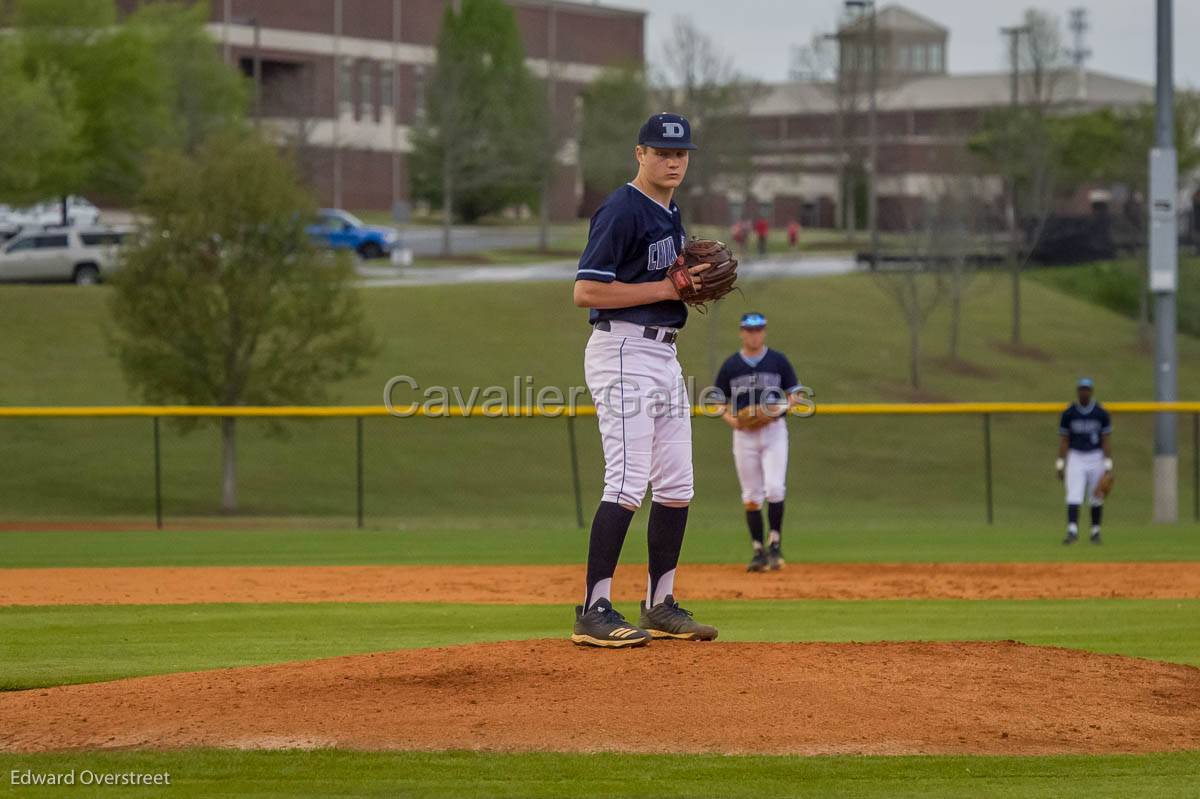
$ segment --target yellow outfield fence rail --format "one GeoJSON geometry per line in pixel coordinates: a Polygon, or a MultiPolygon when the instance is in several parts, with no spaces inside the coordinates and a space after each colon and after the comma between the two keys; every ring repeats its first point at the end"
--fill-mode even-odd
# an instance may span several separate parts
{"type": "MultiPolygon", "coordinates": [[[[286,418],[373,417],[394,416],[398,418],[422,417],[443,418],[481,417],[486,418],[513,418],[595,416],[595,406],[582,405],[571,408],[565,405],[472,407],[452,406],[398,405],[391,410],[382,405],[356,406],[0,406],[0,417],[63,417],[86,418],[131,417],[277,417],[286,418]]],[[[963,402],[959,403],[833,403],[819,404],[813,416],[856,415],[954,415],[1059,413],[1065,406],[1063,402],[963,402]]],[[[1104,404],[1105,408],[1114,413],[1157,413],[1161,412],[1200,413],[1200,401],[1157,402],[1153,401],[1118,401],[1104,404]]],[[[712,414],[715,407],[694,406],[693,415],[712,414]]]]}
{"type": "MultiPolygon", "coordinates": [[[[356,514],[358,528],[364,527],[364,445],[363,420],[368,417],[427,418],[566,418],[576,522],[582,528],[584,523],[575,422],[578,416],[595,416],[596,407],[589,405],[512,406],[483,402],[479,407],[432,403],[404,405],[333,406],[0,406],[0,418],[151,418],[153,426],[154,492],[156,526],[163,528],[161,445],[160,422],[162,418],[354,418],[356,423],[356,514]]],[[[994,521],[992,466],[991,422],[992,415],[1057,414],[1066,406],[1063,402],[963,402],[959,403],[827,403],[816,406],[815,412],[802,408],[793,409],[793,415],[810,417],[891,415],[898,416],[976,415],[982,419],[983,459],[986,514],[988,525],[994,521]]],[[[1193,417],[1193,517],[1200,522],[1200,402],[1118,401],[1104,404],[1106,409],[1117,414],[1184,413],[1193,417]]],[[[692,415],[709,416],[719,414],[719,406],[695,406],[692,415]]]]}

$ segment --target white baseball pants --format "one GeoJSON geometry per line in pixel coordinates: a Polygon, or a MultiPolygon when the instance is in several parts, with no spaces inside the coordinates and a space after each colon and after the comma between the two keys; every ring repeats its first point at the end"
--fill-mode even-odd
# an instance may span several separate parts
{"type": "Polygon", "coordinates": [[[690,405],[675,346],[642,337],[642,326],[613,321],[612,332],[594,330],[585,350],[585,378],[596,407],[605,458],[605,486],[602,500],[633,508],[640,507],[649,485],[654,502],[689,502],[694,497],[690,405]]]}
{"type": "Polygon", "coordinates": [[[788,455],[788,436],[786,423],[782,418],[756,430],[735,430],[733,434],[733,453],[744,505],[749,509],[761,508],[765,499],[768,503],[784,501],[786,490],[786,475],[788,455]]]}
{"type": "Polygon", "coordinates": [[[1065,476],[1066,498],[1067,505],[1082,505],[1087,498],[1092,506],[1103,505],[1103,498],[1095,496],[1095,490],[1105,472],[1103,450],[1084,451],[1069,450],[1066,460],[1065,476]]]}

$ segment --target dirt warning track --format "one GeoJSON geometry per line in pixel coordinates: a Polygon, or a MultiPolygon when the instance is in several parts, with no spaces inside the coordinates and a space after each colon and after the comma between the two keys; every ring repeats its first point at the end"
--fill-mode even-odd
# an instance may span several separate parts
{"type": "Polygon", "coordinates": [[[1014,643],[722,643],[658,642],[638,651],[581,650],[562,640],[537,640],[391,652],[267,666],[175,674],[0,694],[0,751],[27,752],[70,749],[215,747],[248,749],[342,747],[362,749],[687,752],[808,754],[907,754],[934,753],[1027,754],[1149,752],[1200,749],[1200,668],[1014,643]]]}
{"type": "MultiPolygon", "coordinates": [[[[580,600],[582,567],[573,565],[394,565],[382,566],[205,567],[0,569],[0,605],[249,603],[256,602],[436,602],[526,604],[573,603],[580,600]]],[[[1200,564],[1188,562],[1108,562],[1096,563],[792,563],[779,573],[747,574],[741,565],[685,564],[677,577],[678,595],[687,599],[953,599],[1200,598],[1200,564]]],[[[645,591],[644,565],[621,566],[614,582],[616,600],[636,601],[645,591]]]]}

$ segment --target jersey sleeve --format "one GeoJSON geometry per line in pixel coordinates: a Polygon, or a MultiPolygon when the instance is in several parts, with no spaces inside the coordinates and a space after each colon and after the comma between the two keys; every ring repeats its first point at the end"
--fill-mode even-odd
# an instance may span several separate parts
{"type": "Polygon", "coordinates": [[[1111,417],[1106,409],[1102,409],[1101,423],[1102,425],[1101,434],[1110,434],[1112,431],[1111,417]]]}
{"type": "Polygon", "coordinates": [[[1070,409],[1068,409],[1063,411],[1060,417],[1059,432],[1060,436],[1065,436],[1069,434],[1069,421],[1070,409]]]}
{"type": "Polygon", "coordinates": [[[727,403],[731,402],[731,397],[732,391],[731,384],[731,380],[728,367],[728,361],[720,367],[714,382],[714,387],[720,392],[723,402],[727,403]]]}
{"type": "Polygon", "coordinates": [[[613,204],[605,203],[593,216],[590,223],[587,244],[579,262],[576,280],[590,280],[608,283],[615,281],[618,265],[623,262],[633,237],[633,226],[636,222],[631,216],[618,213],[613,204]]]}
{"type": "Polygon", "coordinates": [[[790,361],[784,356],[780,354],[781,363],[780,368],[780,375],[782,384],[788,394],[794,393],[797,389],[801,388],[801,384],[790,361]]]}

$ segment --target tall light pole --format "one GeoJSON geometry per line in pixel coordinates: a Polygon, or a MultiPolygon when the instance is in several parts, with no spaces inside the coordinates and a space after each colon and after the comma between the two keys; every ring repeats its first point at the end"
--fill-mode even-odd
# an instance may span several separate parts
{"type": "Polygon", "coordinates": [[[868,206],[867,210],[869,237],[870,263],[872,269],[877,268],[879,247],[878,200],[877,186],[878,180],[878,102],[879,65],[877,27],[877,13],[875,0],[845,0],[846,9],[855,8],[867,15],[867,32],[869,44],[870,61],[868,71],[868,90],[869,96],[868,119],[868,206]]]}
{"type": "Polygon", "coordinates": [[[541,198],[539,213],[539,232],[538,247],[540,252],[546,252],[549,248],[550,205],[554,184],[555,171],[557,163],[558,136],[555,124],[556,112],[557,32],[556,3],[552,0],[546,0],[547,33],[546,48],[547,75],[546,80],[546,103],[547,109],[546,120],[549,151],[546,155],[548,161],[544,166],[544,173],[542,177],[541,198]]]}
{"type": "MultiPolygon", "coordinates": [[[[1149,156],[1150,186],[1150,289],[1154,296],[1155,338],[1155,400],[1160,401],[1175,401],[1177,397],[1176,308],[1176,291],[1178,267],[1176,202],[1177,196],[1177,159],[1174,138],[1173,36],[1172,0],[1157,0],[1156,140],[1149,156]]],[[[1172,523],[1178,520],[1176,417],[1175,413],[1158,413],[1155,418],[1154,457],[1154,521],[1172,523]]]]}

